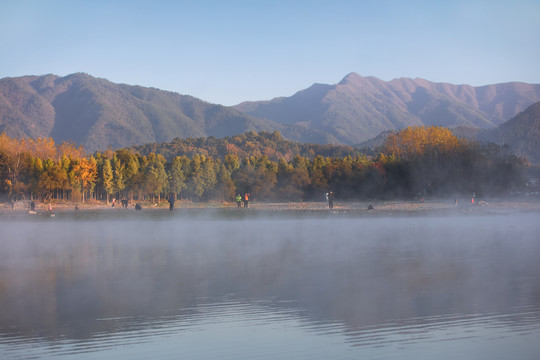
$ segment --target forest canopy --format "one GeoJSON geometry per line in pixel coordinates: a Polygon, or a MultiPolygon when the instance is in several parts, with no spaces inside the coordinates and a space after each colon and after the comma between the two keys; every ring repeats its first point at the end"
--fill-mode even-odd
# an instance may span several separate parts
{"type": "Polygon", "coordinates": [[[253,199],[261,201],[284,201],[323,200],[326,192],[333,190],[338,199],[362,199],[410,197],[420,193],[425,195],[450,196],[463,193],[498,194],[514,190],[525,184],[525,162],[514,155],[509,147],[473,142],[455,137],[450,130],[442,127],[409,127],[389,136],[383,147],[373,156],[364,155],[361,150],[346,146],[331,145],[299,144],[286,140],[277,132],[248,133],[226,138],[175,139],[170,143],[144,145],[139,147],[86,154],[83,148],[67,143],[57,144],[51,139],[15,139],[0,134],[0,196],[4,199],[38,199],[44,201],[58,199],[84,202],[90,200],[108,202],[112,199],[135,199],[139,201],[158,201],[168,196],[195,201],[231,201],[237,193],[250,193],[253,199]]]}

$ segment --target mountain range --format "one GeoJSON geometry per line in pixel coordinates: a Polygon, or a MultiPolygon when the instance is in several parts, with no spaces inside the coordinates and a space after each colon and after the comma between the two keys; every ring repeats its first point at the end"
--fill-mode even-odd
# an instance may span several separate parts
{"type": "Polygon", "coordinates": [[[294,124],[304,126],[330,134],[334,141],[347,144],[354,144],[368,140],[387,130],[396,130],[415,125],[434,125],[452,128],[460,126],[479,128],[493,128],[505,122],[534,103],[540,100],[540,84],[528,84],[516,82],[477,87],[430,82],[422,79],[401,78],[386,82],[373,77],[364,77],[352,72],[336,85],[316,84],[289,97],[277,98],[269,101],[247,102],[239,104],[235,108],[253,116],[285,124],[294,124]]]}
{"type": "Polygon", "coordinates": [[[277,123],[256,118],[229,107],[209,103],[194,97],[156,89],[118,84],[82,73],[77,73],[63,77],[53,75],[16,77],[0,79],[0,131],[12,137],[51,137],[57,142],[70,141],[84,146],[87,151],[105,150],[109,147],[118,148],[134,145],[169,141],[174,138],[203,137],[211,136],[220,137],[236,135],[251,131],[280,131],[292,140],[305,140],[316,143],[327,143],[326,134],[301,126],[277,123]]]}
{"type": "Polygon", "coordinates": [[[540,85],[514,82],[477,87],[430,82],[426,80],[405,78],[386,81],[351,73],[336,85],[316,84],[289,97],[277,98],[269,101],[247,102],[231,107],[209,103],[191,96],[146,87],[118,84],[82,73],[61,77],[55,75],[29,76],[0,79],[0,131],[12,137],[52,137],[56,142],[71,141],[84,146],[89,152],[156,142],[167,142],[175,138],[232,136],[250,131],[280,131],[284,137],[292,141],[318,143],[357,144],[372,138],[384,131],[396,130],[413,125],[434,125],[488,129],[494,129],[540,100],[540,85]]]}

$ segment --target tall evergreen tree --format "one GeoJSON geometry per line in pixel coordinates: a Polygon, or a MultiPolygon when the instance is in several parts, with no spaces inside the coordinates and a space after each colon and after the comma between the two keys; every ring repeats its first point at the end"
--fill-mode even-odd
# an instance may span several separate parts
{"type": "Polygon", "coordinates": [[[113,187],[114,193],[117,193],[117,196],[120,196],[120,192],[124,190],[125,186],[125,181],[123,171],[123,166],[119,158],[115,155],[114,155],[111,162],[113,174],[113,187]]]}
{"type": "Polygon", "coordinates": [[[181,192],[181,191],[186,188],[186,176],[184,172],[184,167],[186,162],[190,162],[187,158],[183,157],[176,157],[172,159],[171,168],[169,178],[170,190],[174,195],[176,199],[181,192]]]}
{"type": "Polygon", "coordinates": [[[109,202],[109,196],[113,194],[115,189],[114,182],[113,172],[110,160],[106,157],[103,161],[102,172],[102,177],[103,187],[106,193],[106,197],[107,205],[109,202]]]}

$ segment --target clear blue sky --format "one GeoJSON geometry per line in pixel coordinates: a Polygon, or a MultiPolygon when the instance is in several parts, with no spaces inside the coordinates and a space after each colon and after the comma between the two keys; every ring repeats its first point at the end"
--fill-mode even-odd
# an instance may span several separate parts
{"type": "Polygon", "coordinates": [[[0,78],[51,73],[63,76],[75,72],[83,72],[115,82],[154,87],[190,95],[215,103],[233,105],[246,100],[266,100],[278,96],[288,96],[315,83],[335,84],[350,72],[387,80],[401,77],[422,78],[432,81],[476,86],[513,81],[540,83],[540,0],[492,0],[426,1],[404,0],[343,1],[339,0],[192,1],[36,0],[1,0],[0,5],[0,78]]]}

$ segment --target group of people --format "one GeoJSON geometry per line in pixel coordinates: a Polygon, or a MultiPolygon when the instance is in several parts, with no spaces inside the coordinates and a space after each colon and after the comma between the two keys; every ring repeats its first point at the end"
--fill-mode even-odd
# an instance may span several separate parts
{"type": "MultiPolygon", "coordinates": [[[[244,208],[248,208],[249,204],[249,199],[251,195],[250,193],[246,193],[242,196],[238,193],[235,198],[235,199],[237,203],[237,207],[240,208],[242,207],[242,203],[244,208]]],[[[334,195],[333,191],[329,191],[331,192],[326,193],[326,197],[330,209],[333,209],[334,205],[334,195]]]]}
{"type": "MultiPolygon", "coordinates": [[[[238,208],[242,208],[242,203],[244,208],[248,208],[249,204],[250,193],[246,193],[242,197],[239,192],[235,198],[238,208]]],[[[334,199],[335,195],[333,191],[326,192],[326,199],[328,202],[329,209],[334,209],[334,199]]],[[[172,211],[174,210],[175,199],[175,195],[170,195],[168,199],[169,205],[169,210],[172,211]]],[[[477,200],[476,193],[473,193],[471,201],[473,205],[478,204],[482,205],[486,205],[487,203],[477,200]]],[[[128,208],[128,200],[124,198],[121,202],[122,207],[126,209],[128,208]]],[[[32,200],[30,204],[30,209],[33,213],[35,210],[36,203],[32,200]]],[[[135,206],[135,210],[139,211],[143,209],[138,202],[135,206]]],[[[48,212],[52,213],[52,204],[49,203],[47,208],[48,212]]],[[[369,204],[367,210],[374,210],[373,205],[369,204]]],[[[116,206],[115,205],[115,198],[112,202],[112,207],[116,206]]],[[[75,211],[79,210],[78,205],[75,205],[75,211]]],[[[456,197],[455,202],[456,207],[458,202],[456,197]]],[[[424,201],[423,197],[422,195],[421,202],[424,201]]]]}
{"type": "MultiPolygon", "coordinates": [[[[129,200],[125,198],[120,200],[121,207],[125,209],[128,209],[129,204],[129,200]]],[[[111,207],[113,207],[113,209],[116,205],[116,200],[114,197],[111,202],[111,207]]]]}
{"type": "MultiPolygon", "coordinates": [[[[242,197],[239,192],[235,198],[238,208],[242,208],[242,203],[244,208],[248,208],[249,204],[249,199],[251,195],[250,193],[246,193],[242,197]]],[[[331,192],[326,193],[326,198],[330,209],[333,209],[334,205],[334,195],[333,191],[329,191],[331,192]]],[[[168,199],[169,205],[169,210],[172,211],[174,210],[175,199],[175,195],[170,195],[168,199]]],[[[128,200],[124,198],[121,202],[122,207],[128,209],[128,200]]],[[[139,211],[143,209],[138,202],[135,206],[135,210],[139,211]]],[[[35,203],[33,200],[31,203],[31,210],[34,211],[35,207],[35,203]]],[[[48,206],[48,211],[52,211],[52,206],[50,203],[48,206]]],[[[115,207],[115,199],[113,199],[111,205],[113,207],[115,207]]],[[[76,204],[75,210],[80,210],[76,204]]]]}
{"type": "Polygon", "coordinates": [[[243,197],[238,193],[236,197],[237,207],[240,208],[242,207],[242,201],[244,205],[244,208],[248,208],[249,202],[249,197],[252,196],[248,193],[245,193],[244,197],[243,197]]]}

